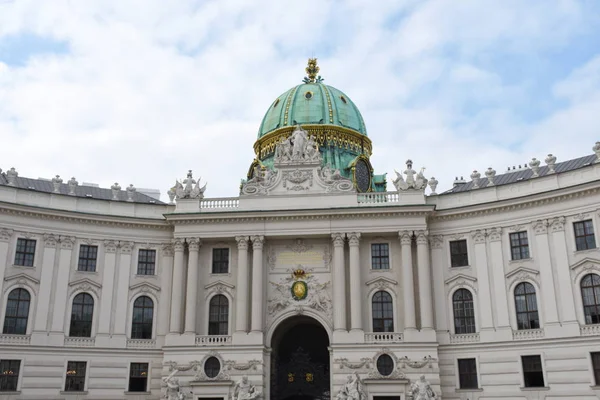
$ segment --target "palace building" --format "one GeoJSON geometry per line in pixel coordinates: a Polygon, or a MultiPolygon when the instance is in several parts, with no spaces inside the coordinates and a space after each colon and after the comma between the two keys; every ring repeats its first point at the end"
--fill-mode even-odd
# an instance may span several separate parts
{"type": "Polygon", "coordinates": [[[491,168],[471,174],[471,180],[456,179],[451,190],[436,193],[437,179],[425,176],[418,165],[428,160],[409,160],[389,183],[371,165],[372,142],[359,109],[345,93],[322,82],[315,59],[310,59],[303,82],[272,100],[259,127],[254,160],[250,160],[237,198],[210,198],[210,185],[195,180],[192,171],[168,191],[169,202],[161,202],[154,193],[116,184],[109,189],[79,183],[75,180],[22,178],[14,167],[0,173],[0,399],[64,399],[311,400],[340,399],[359,400],[600,399],[600,253],[596,232],[600,230],[600,143],[590,143],[590,153],[573,160],[559,160],[551,154],[500,174],[491,168]]]}

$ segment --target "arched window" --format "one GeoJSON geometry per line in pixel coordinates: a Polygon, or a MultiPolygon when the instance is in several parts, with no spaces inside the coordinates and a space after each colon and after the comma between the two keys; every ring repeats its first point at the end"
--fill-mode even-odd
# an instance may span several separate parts
{"type": "Polygon", "coordinates": [[[228,328],[229,306],[227,297],[223,295],[216,295],[211,298],[209,306],[209,324],[208,335],[228,335],[228,328]]]}
{"type": "Polygon", "coordinates": [[[453,306],[454,316],[455,334],[462,334],[475,333],[476,330],[475,325],[473,298],[471,292],[465,289],[458,289],[453,295],[453,306]]]}
{"type": "Polygon", "coordinates": [[[30,295],[28,291],[22,288],[18,288],[11,291],[8,296],[3,329],[3,334],[26,334],[30,303],[30,295]]]}
{"type": "Polygon", "coordinates": [[[372,312],[373,332],[394,332],[393,313],[393,304],[391,295],[385,291],[378,291],[373,295],[372,302],[372,312]]]}
{"type": "Polygon", "coordinates": [[[600,276],[595,274],[587,274],[581,281],[581,288],[584,311],[585,319],[585,324],[596,324],[600,323],[600,276]]]}
{"type": "Polygon", "coordinates": [[[69,336],[74,337],[89,337],[91,336],[94,301],[91,295],[87,293],[79,293],[73,300],[72,306],[69,336]]]}
{"type": "Polygon", "coordinates": [[[146,296],[140,296],[135,300],[133,308],[132,329],[131,338],[136,339],[152,339],[153,312],[154,307],[152,299],[146,296]]]}
{"type": "Polygon", "coordinates": [[[517,326],[519,330],[532,329],[537,329],[540,327],[539,322],[538,310],[536,298],[536,292],[534,287],[531,283],[523,282],[516,285],[514,292],[517,321],[517,326]]]}

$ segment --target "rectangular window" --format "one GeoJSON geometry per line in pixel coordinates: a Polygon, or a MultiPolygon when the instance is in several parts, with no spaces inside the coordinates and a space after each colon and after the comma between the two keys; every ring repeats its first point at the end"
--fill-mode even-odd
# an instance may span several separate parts
{"type": "Polygon", "coordinates": [[[147,249],[140,249],[138,255],[138,264],[137,275],[155,275],[155,269],[156,251],[147,249]]]}
{"type": "Polygon", "coordinates": [[[592,352],[591,355],[593,369],[595,381],[595,386],[600,386],[600,352],[592,352]]]}
{"type": "Polygon", "coordinates": [[[65,386],[65,391],[70,391],[79,392],[85,390],[86,362],[69,361],[67,366],[65,386]]]}
{"type": "Polygon", "coordinates": [[[12,392],[17,391],[17,387],[20,369],[20,360],[0,360],[0,392],[12,392]]]}
{"type": "Polygon", "coordinates": [[[97,253],[98,247],[96,246],[85,245],[81,245],[80,248],[78,264],[78,271],[95,272],[96,270],[97,253]]]}
{"type": "Polygon", "coordinates": [[[529,249],[527,233],[528,232],[524,231],[522,232],[510,233],[510,241],[512,260],[520,260],[529,258],[529,249]]]}
{"type": "Polygon", "coordinates": [[[476,360],[477,359],[473,358],[468,359],[458,359],[459,383],[460,389],[477,389],[478,387],[477,371],[476,360]]]}
{"type": "Polygon", "coordinates": [[[215,274],[228,273],[229,261],[229,248],[213,248],[212,265],[212,273],[215,274]]]}
{"type": "Polygon", "coordinates": [[[541,358],[539,355],[532,355],[530,356],[522,356],[522,363],[524,379],[524,383],[525,387],[544,387],[544,381],[542,365],[541,358]]]}
{"type": "Polygon", "coordinates": [[[468,266],[469,262],[468,263],[467,240],[465,239],[462,240],[450,241],[451,265],[451,267],[455,267],[468,266]]]}
{"type": "Polygon", "coordinates": [[[33,266],[34,262],[35,250],[36,244],[36,240],[20,238],[17,241],[16,251],[14,264],[20,266],[33,266]]]}
{"type": "Polygon", "coordinates": [[[147,392],[148,370],[148,363],[131,363],[130,367],[129,386],[129,392],[147,392]]]}
{"type": "Polygon", "coordinates": [[[377,270],[385,269],[389,269],[389,244],[385,243],[373,243],[371,245],[372,269],[377,270]]]}
{"type": "Polygon", "coordinates": [[[587,220],[574,223],[574,228],[576,244],[576,250],[583,250],[592,249],[596,248],[595,237],[592,220],[587,220]]]}

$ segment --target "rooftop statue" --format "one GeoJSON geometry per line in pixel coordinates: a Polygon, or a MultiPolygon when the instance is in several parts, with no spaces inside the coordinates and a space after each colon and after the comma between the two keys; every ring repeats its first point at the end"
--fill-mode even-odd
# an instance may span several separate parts
{"type": "Polygon", "coordinates": [[[168,191],[168,195],[172,203],[173,198],[180,199],[203,199],[207,184],[206,183],[203,187],[199,187],[201,179],[195,180],[192,174],[192,170],[188,171],[187,178],[183,180],[183,184],[177,180],[175,186],[168,191]]]}
{"type": "Polygon", "coordinates": [[[417,173],[412,169],[413,161],[409,159],[406,163],[407,168],[404,172],[406,179],[399,172],[395,170],[397,178],[393,182],[394,185],[397,191],[404,191],[410,189],[423,190],[426,188],[428,181],[423,174],[425,168],[424,167],[417,173]]]}
{"type": "Polygon", "coordinates": [[[429,400],[436,399],[436,395],[431,387],[430,383],[426,380],[424,375],[421,375],[419,380],[411,384],[410,391],[413,400],[429,400]]]}

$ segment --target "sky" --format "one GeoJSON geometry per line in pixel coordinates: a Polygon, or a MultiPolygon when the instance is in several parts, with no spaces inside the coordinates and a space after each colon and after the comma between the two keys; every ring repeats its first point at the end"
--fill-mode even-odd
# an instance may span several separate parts
{"type": "Polygon", "coordinates": [[[227,0],[205,1],[181,0],[0,0],[0,169],[16,168],[20,176],[50,178],[58,174],[66,181],[73,176],[81,182],[160,189],[164,201],[168,189],[190,169],[207,184],[206,197],[238,196],[240,183],[254,157],[253,146],[262,117],[277,96],[301,82],[308,57],[317,57],[325,83],[345,92],[360,109],[373,145],[372,165],[377,173],[394,177],[394,169],[403,170],[407,159],[439,181],[438,191],[451,188],[455,178],[493,167],[499,175],[509,167],[555,154],[559,162],[593,153],[592,147],[600,137],[600,2],[595,0],[427,0],[301,0],[227,0]]]}

